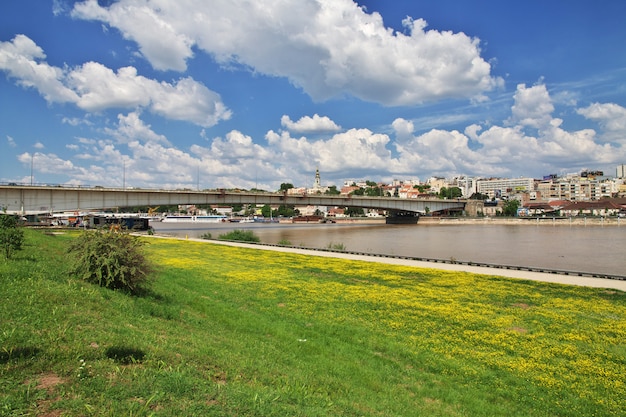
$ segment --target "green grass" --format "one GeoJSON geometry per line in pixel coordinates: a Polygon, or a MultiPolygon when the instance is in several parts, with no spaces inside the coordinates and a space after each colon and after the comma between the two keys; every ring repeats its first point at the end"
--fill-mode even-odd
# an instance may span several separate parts
{"type": "Polygon", "coordinates": [[[223,234],[218,235],[218,240],[240,241],[245,242],[251,242],[256,243],[260,242],[260,238],[256,235],[255,235],[253,231],[249,230],[241,230],[237,229],[230,232],[223,234]]]}
{"type": "Polygon", "coordinates": [[[48,235],[27,229],[25,248],[12,261],[0,263],[0,415],[270,416],[623,416],[626,393],[626,298],[623,292],[512,280],[497,277],[403,267],[222,246],[204,242],[150,239],[145,251],[159,265],[158,279],[146,297],[134,297],[76,281],[66,275],[66,249],[72,235],[48,235]]]}

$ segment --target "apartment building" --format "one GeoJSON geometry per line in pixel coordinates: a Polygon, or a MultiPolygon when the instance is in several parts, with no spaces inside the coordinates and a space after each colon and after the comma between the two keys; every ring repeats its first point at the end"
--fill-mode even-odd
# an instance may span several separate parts
{"type": "Polygon", "coordinates": [[[485,194],[492,198],[509,197],[510,195],[522,192],[529,192],[534,191],[534,179],[528,178],[502,179],[477,180],[476,184],[477,190],[478,193],[485,194]]]}
{"type": "Polygon", "coordinates": [[[537,191],[540,192],[544,200],[557,200],[586,201],[599,200],[603,198],[609,198],[619,191],[616,181],[600,178],[596,178],[592,179],[583,177],[570,177],[563,178],[546,180],[537,182],[537,191]]]}

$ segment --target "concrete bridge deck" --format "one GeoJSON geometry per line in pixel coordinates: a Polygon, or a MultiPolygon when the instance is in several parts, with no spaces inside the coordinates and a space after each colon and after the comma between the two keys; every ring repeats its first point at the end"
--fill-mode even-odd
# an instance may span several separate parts
{"type": "Polygon", "coordinates": [[[130,189],[91,187],[0,185],[0,209],[8,213],[25,214],[36,214],[75,211],[102,210],[121,207],[177,205],[191,204],[198,205],[266,205],[276,205],[348,207],[355,207],[417,213],[434,212],[446,210],[463,210],[467,200],[411,199],[388,197],[340,196],[316,195],[290,195],[286,193],[250,192],[242,192],[219,190],[203,191],[179,190],[130,189]]]}

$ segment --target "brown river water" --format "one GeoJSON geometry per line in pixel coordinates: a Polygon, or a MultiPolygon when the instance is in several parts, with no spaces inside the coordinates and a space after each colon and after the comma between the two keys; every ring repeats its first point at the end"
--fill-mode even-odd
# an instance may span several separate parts
{"type": "Polygon", "coordinates": [[[626,221],[621,225],[577,225],[523,224],[432,224],[419,222],[415,225],[358,224],[350,223],[346,224],[236,223],[171,223],[151,222],[156,233],[180,237],[197,238],[208,232],[214,238],[233,230],[251,230],[261,239],[261,243],[276,244],[282,241],[289,241],[291,245],[309,248],[327,248],[331,245],[342,245],[345,250],[365,253],[494,264],[617,275],[626,275],[626,221]]]}

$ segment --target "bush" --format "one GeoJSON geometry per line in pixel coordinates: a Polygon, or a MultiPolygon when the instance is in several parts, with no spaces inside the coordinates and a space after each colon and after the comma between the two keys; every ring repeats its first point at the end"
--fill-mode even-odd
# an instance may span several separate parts
{"type": "Polygon", "coordinates": [[[14,251],[21,250],[24,238],[24,233],[19,224],[18,217],[13,215],[0,215],[0,246],[6,259],[10,259],[14,251]]]}
{"type": "Polygon", "coordinates": [[[260,238],[251,231],[241,230],[234,230],[228,233],[219,235],[218,240],[228,240],[235,241],[252,242],[256,243],[260,242],[260,238]]]}
{"type": "Polygon", "coordinates": [[[71,243],[69,251],[71,258],[70,273],[78,278],[110,289],[126,291],[133,294],[137,294],[146,289],[151,280],[153,268],[143,252],[142,247],[144,243],[138,238],[123,232],[105,231],[89,231],[82,234],[71,243]]]}
{"type": "Polygon", "coordinates": [[[331,250],[332,251],[346,251],[346,246],[342,243],[332,243],[328,244],[327,249],[331,250]]]}

